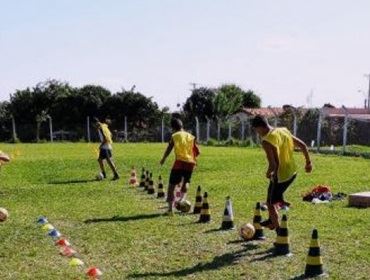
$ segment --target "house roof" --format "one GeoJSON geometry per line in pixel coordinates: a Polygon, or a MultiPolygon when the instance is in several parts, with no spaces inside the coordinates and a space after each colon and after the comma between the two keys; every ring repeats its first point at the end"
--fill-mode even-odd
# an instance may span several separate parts
{"type": "Polygon", "coordinates": [[[284,111],[284,109],[283,108],[275,107],[272,107],[268,108],[243,108],[242,111],[248,115],[253,116],[260,115],[264,116],[268,118],[270,117],[274,117],[276,115],[281,115],[284,111]]]}

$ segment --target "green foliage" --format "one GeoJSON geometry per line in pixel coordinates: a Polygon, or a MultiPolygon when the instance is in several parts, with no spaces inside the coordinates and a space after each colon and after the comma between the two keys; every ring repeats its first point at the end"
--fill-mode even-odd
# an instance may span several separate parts
{"type": "Polygon", "coordinates": [[[197,88],[193,90],[191,95],[186,101],[183,107],[183,109],[187,116],[187,118],[191,118],[198,117],[200,121],[204,122],[207,118],[209,119],[213,119],[215,115],[215,111],[214,102],[215,94],[214,90],[209,88],[201,87],[202,88],[197,88]]]}

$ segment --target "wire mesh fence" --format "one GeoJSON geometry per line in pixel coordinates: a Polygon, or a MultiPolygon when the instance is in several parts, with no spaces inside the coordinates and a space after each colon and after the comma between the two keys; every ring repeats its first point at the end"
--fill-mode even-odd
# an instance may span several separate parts
{"type": "MultiPolygon", "coordinates": [[[[370,152],[370,113],[366,111],[326,108],[319,109],[302,109],[295,112],[287,111],[278,114],[266,115],[267,119],[272,126],[288,128],[292,133],[301,139],[312,149],[322,152],[333,151],[344,153],[353,152],[370,152]]],[[[261,142],[249,123],[253,115],[245,113],[239,113],[227,118],[217,118],[200,121],[195,117],[190,121],[184,122],[184,128],[197,137],[198,142],[210,145],[229,145],[252,146],[257,145],[261,142]]],[[[38,137],[42,141],[89,141],[94,142],[98,141],[98,136],[91,119],[87,116],[85,122],[73,123],[67,126],[55,123],[50,118],[37,126],[35,123],[19,122],[13,119],[1,124],[2,129],[0,135],[4,139],[18,139],[23,142],[33,141],[38,137]]],[[[170,119],[164,117],[155,124],[150,126],[138,126],[125,117],[123,120],[111,122],[110,127],[115,142],[168,142],[171,136],[170,119]]]]}

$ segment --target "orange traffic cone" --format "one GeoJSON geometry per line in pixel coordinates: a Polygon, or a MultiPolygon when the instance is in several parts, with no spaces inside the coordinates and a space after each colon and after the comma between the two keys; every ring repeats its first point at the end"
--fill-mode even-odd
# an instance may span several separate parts
{"type": "Polygon", "coordinates": [[[134,167],[132,167],[130,175],[129,185],[133,187],[136,187],[138,184],[136,173],[136,171],[134,167]]]}

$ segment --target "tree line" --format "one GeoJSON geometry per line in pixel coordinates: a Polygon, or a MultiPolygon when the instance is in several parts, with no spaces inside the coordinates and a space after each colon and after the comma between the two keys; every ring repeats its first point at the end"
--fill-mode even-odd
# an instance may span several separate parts
{"type": "MultiPolygon", "coordinates": [[[[65,82],[54,80],[48,80],[31,87],[16,91],[10,95],[10,101],[0,102],[0,141],[39,141],[43,139],[48,139],[47,121],[52,118],[53,127],[59,130],[73,131],[82,136],[86,135],[86,117],[110,118],[112,130],[122,130],[125,116],[127,120],[128,130],[132,133],[142,134],[143,139],[150,137],[151,130],[155,127],[160,126],[163,118],[167,123],[172,115],[168,107],[160,108],[153,98],[136,91],[123,89],[114,93],[99,85],[87,85],[80,87],[74,87],[65,82]],[[12,139],[12,119],[15,120],[18,139],[12,139]]],[[[261,99],[251,90],[246,91],[232,83],[215,88],[194,88],[184,104],[178,104],[177,114],[185,121],[185,125],[189,126],[193,125],[194,117],[198,117],[200,121],[221,119],[225,119],[237,112],[243,107],[260,107],[261,99]]]]}

